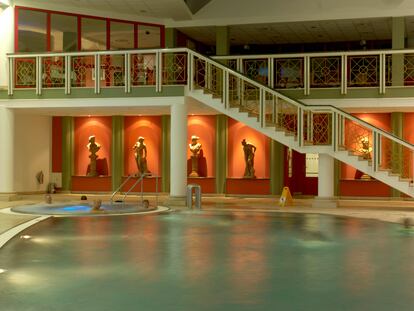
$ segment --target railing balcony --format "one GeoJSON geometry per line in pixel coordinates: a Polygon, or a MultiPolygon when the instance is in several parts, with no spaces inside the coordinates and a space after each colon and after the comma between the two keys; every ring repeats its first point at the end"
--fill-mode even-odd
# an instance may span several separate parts
{"type": "Polygon", "coordinates": [[[323,53],[259,55],[231,56],[218,56],[213,58],[221,61],[225,61],[230,67],[257,81],[261,82],[272,88],[281,90],[286,89],[302,89],[305,95],[309,95],[312,90],[319,89],[338,89],[342,95],[347,94],[349,89],[364,88],[376,88],[380,94],[385,94],[387,88],[398,87],[408,87],[414,85],[414,50],[381,50],[376,51],[335,52],[323,53]]]}

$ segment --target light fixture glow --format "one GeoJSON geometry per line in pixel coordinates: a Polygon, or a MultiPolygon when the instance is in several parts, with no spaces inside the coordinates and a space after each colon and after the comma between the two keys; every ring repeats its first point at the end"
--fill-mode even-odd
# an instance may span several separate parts
{"type": "Polygon", "coordinates": [[[0,268],[0,274],[4,273],[8,270],[3,269],[0,268]]]}
{"type": "Polygon", "coordinates": [[[32,237],[29,235],[24,235],[19,238],[25,239],[29,239],[32,237]]]}
{"type": "Polygon", "coordinates": [[[3,8],[4,9],[10,6],[10,0],[0,0],[0,8],[3,8]]]}

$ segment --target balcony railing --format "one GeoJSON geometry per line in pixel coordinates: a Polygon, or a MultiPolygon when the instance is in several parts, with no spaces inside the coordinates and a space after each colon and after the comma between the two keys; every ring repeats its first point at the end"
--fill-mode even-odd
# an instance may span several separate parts
{"type": "Polygon", "coordinates": [[[309,95],[312,89],[340,89],[340,94],[345,95],[349,89],[360,88],[377,88],[380,94],[386,94],[386,88],[414,86],[414,50],[381,50],[376,51],[335,52],[323,53],[293,54],[258,55],[232,56],[217,56],[213,58],[226,63],[233,69],[243,73],[250,78],[260,81],[275,89],[302,89],[305,95],[309,95]]]}
{"type": "Polygon", "coordinates": [[[102,88],[123,88],[127,94],[133,87],[155,86],[157,91],[161,90],[161,85],[182,85],[187,84],[187,49],[159,50],[152,50],[107,51],[91,52],[20,54],[9,55],[9,75],[8,92],[11,96],[15,90],[24,89],[36,89],[36,94],[40,95],[44,89],[59,88],[64,89],[65,94],[70,94],[72,89],[79,88],[91,88],[98,95],[102,88]],[[161,72],[156,68],[162,68],[161,72]]]}
{"type": "MultiPolygon", "coordinates": [[[[186,84],[187,64],[186,49],[160,49],[155,50],[140,50],[30,54],[19,54],[9,55],[9,95],[16,89],[36,89],[37,94],[41,94],[42,89],[64,88],[66,94],[70,94],[72,88],[93,88],[96,94],[103,88],[123,87],[126,93],[139,86],[155,86],[159,92],[162,85],[186,84]],[[163,68],[158,73],[156,68],[163,68]]],[[[257,55],[235,56],[216,56],[215,59],[225,63],[231,68],[274,89],[301,89],[306,96],[314,89],[338,89],[342,95],[346,95],[349,89],[364,88],[377,88],[379,94],[385,94],[388,88],[414,86],[414,50],[382,50],[375,51],[339,52],[300,54],[257,55]]]]}

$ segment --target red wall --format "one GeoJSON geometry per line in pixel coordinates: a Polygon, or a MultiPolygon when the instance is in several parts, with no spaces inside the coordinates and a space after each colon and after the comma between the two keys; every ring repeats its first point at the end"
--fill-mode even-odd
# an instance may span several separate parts
{"type": "Polygon", "coordinates": [[[112,184],[111,177],[109,176],[100,176],[96,177],[82,176],[72,176],[72,189],[70,190],[77,192],[86,192],[90,191],[91,192],[98,191],[107,192],[112,190],[112,184]]]}
{"type": "Polygon", "coordinates": [[[404,116],[403,125],[404,123],[403,135],[404,139],[411,143],[412,145],[414,142],[414,113],[405,113],[404,116]]]}
{"type": "MultiPolygon", "coordinates": [[[[215,174],[215,169],[214,165],[215,161],[215,124],[216,116],[188,116],[187,142],[188,142],[187,146],[191,143],[191,136],[194,135],[200,137],[199,141],[202,145],[203,155],[207,163],[207,177],[213,177],[215,174]]],[[[187,148],[187,159],[191,160],[191,151],[187,148]]],[[[191,172],[191,164],[190,166],[190,170],[187,175],[191,172]]]]}
{"type": "Polygon", "coordinates": [[[95,135],[97,143],[101,144],[101,149],[97,152],[98,160],[106,158],[108,166],[108,175],[111,175],[111,151],[112,129],[112,117],[76,117],[74,120],[75,131],[74,136],[74,174],[80,176],[86,176],[87,168],[90,162],[89,156],[89,152],[87,147],[89,136],[95,135]]]}
{"type": "Polygon", "coordinates": [[[161,170],[161,125],[161,117],[157,116],[133,116],[129,117],[125,117],[124,122],[124,176],[137,173],[138,170],[136,164],[134,154],[133,147],[136,142],[138,137],[141,136],[145,138],[144,142],[147,148],[147,163],[148,169],[152,174],[160,176],[161,170]]]}
{"type": "Polygon", "coordinates": [[[60,117],[53,117],[52,120],[52,172],[62,172],[62,118],[60,117]]]}
{"type": "Polygon", "coordinates": [[[228,120],[228,178],[243,178],[245,167],[243,148],[241,142],[244,139],[251,143],[257,147],[254,162],[255,173],[257,178],[269,178],[270,174],[269,149],[269,138],[245,125],[230,118],[228,120]]]}

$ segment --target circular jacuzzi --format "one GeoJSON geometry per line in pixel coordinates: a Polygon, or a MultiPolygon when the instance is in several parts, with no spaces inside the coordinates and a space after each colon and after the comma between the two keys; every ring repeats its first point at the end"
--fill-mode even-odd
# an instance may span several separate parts
{"type": "Polygon", "coordinates": [[[82,216],[105,215],[135,214],[162,211],[162,209],[152,206],[146,207],[136,203],[104,203],[96,210],[91,203],[83,202],[65,202],[63,203],[55,203],[51,204],[41,203],[17,206],[11,208],[10,210],[15,213],[38,215],[50,215],[73,216],[82,216]]]}

